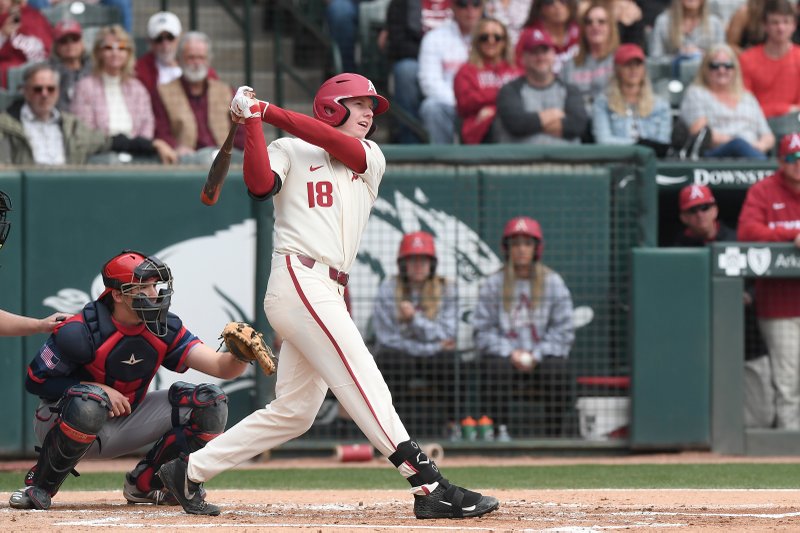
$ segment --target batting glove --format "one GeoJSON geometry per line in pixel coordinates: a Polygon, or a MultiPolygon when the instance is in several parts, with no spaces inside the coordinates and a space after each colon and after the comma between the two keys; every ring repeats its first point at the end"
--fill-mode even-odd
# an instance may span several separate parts
{"type": "Polygon", "coordinates": [[[254,97],[253,89],[247,86],[240,86],[230,105],[230,109],[232,117],[236,122],[241,123],[252,117],[261,117],[261,112],[259,103],[254,97]]]}

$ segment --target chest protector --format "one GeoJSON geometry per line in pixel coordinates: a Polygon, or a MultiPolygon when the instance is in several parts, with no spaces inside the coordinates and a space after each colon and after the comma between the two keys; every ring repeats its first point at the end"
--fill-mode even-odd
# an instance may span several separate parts
{"type": "Polygon", "coordinates": [[[170,313],[167,320],[167,333],[163,338],[153,334],[142,324],[124,333],[117,328],[107,307],[99,302],[92,302],[85,307],[82,314],[84,323],[89,333],[93,350],[90,359],[84,364],[82,371],[88,379],[111,386],[127,397],[133,409],[142,401],[150,384],[181,328],[181,321],[177,316],[170,313]]]}

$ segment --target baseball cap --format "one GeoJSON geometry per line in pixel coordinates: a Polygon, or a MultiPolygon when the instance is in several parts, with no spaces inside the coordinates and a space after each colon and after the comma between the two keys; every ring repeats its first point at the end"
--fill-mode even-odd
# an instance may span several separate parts
{"type": "Polygon", "coordinates": [[[680,191],[679,200],[679,207],[681,211],[685,211],[699,205],[716,203],[715,199],[709,187],[704,185],[687,185],[680,191]]]}
{"type": "Polygon", "coordinates": [[[614,57],[614,63],[617,65],[622,65],[632,60],[637,59],[643,62],[645,61],[645,55],[641,47],[635,44],[629,43],[619,45],[614,57]]]}
{"type": "Polygon", "coordinates": [[[55,25],[54,32],[54,37],[57,42],[64,37],[70,35],[82,36],[82,29],[80,24],[74,20],[62,20],[55,25]]]}
{"type": "Polygon", "coordinates": [[[554,48],[554,44],[549,36],[540,30],[536,29],[526,35],[522,47],[522,51],[531,51],[537,48],[542,47],[554,48]]]}
{"type": "Polygon", "coordinates": [[[162,11],[151,16],[147,25],[147,34],[150,39],[155,39],[161,34],[165,32],[177,37],[182,33],[182,26],[180,21],[176,15],[170,12],[162,11]]]}
{"type": "Polygon", "coordinates": [[[800,133],[792,133],[784,136],[781,140],[778,151],[778,158],[788,163],[791,163],[800,159],[800,133]]]}

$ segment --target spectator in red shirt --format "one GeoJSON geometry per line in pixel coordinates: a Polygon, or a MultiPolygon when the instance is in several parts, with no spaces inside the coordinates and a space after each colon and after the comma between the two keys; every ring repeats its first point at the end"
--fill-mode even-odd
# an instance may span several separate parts
{"type": "MultiPolygon", "coordinates": [[[[45,60],[49,57],[53,39],[53,30],[46,18],[37,10],[27,5],[27,0],[0,0],[0,86],[7,87],[6,75],[9,68],[32,62],[40,62],[45,60]]],[[[17,87],[9,87],[11,91],[16,91],[17,87]]]]}
{"type": "Polygon", "coordinates": [[[523,71],[515,66],[512,56],[509,34],[505,25],[498,20],[486,17],[480,21],[473,35],[468,61],[457,71],[454,83],[457,111],[462,120],[461,139],[464,144],[478,144],[487,139],[496,114],[496,100],[499,89],[505,84],[521,75],[523,71]]]}
{"type": "MultiPolygon", "coordinates": [[[[771,358],[776,394],[776,426],[781,429],[800,430],[800,279],[760,279],[756,279],[756,315],[771,358]]],[[[793,133],[782,138],[778,151],[779,167],[777,172],[752,186],[748,192],[740,214],[738,226],[738,238],[742,241],[777,242],[791,242],[800,249],[800,133],[793,133]]]]}
{"type": "Polygon", "coordinates": [[[792,36],[796,28],[796,18],[795,5],[788,0],[770,0],[766,5],[764,12],[766,42],[748,49],[739,56],[745,87],[754,95],[759,102],[767,118],[773,117],[800,110],[800,47],[792,43],[792,36]]]}

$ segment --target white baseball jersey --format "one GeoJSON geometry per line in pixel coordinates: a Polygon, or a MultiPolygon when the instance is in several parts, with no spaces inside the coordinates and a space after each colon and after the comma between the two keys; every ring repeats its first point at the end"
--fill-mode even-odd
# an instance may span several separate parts
{"type": "Polygon", "coordinates": [[[356,174],[321,148],[296,138],[277,140],[269,145],[270,166],[282,181],[280,192],[273,197],[275,208],[275,250],[264,303],[266,316],[273,328],[283,339],[279,358],[274,399],[263,408],[255,411],[200,450],[191,454],[187,471],[190,479],[205,482],[221,472],[304,433],[312,424],[329,388],[374,446],[387,457],[397,450],[397,445],[410,438],[392,403],[391,394],[375,361],[348,312],[343,299],[344,287],[326,273],[309,268],[299,261],[297,254],[301,254],[341,271],[347,271],[355,259],[363,231],[376,198],[385,167],[385,159],[379,147],[371,141],[362,141],[366,155],[367,169],[363,174],[356,174]]]}
{"type": "Polygon", "coordinates": [[[272,142],[268,149],[271,167],[282,181],[281,191],[274,197],[275,215],[275,239],[274,248],[276,254],[301,254],[345,272],[349,271],[358,251],[361,237],[377,195],[386,164],[384,156],[378,145],[371,141],[364,140],[367,168],[364,173],[358,175],[321,148],[296,138],[284,138],[272,142]]]}

